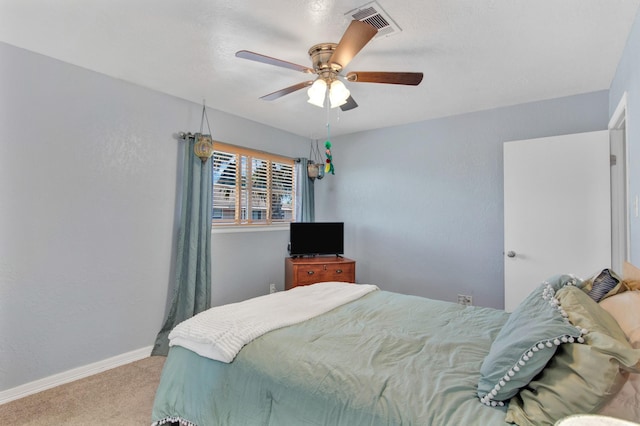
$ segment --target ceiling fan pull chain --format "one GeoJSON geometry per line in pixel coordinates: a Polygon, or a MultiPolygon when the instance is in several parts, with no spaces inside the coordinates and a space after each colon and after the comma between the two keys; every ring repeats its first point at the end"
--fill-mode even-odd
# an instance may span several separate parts
{"type": "Polygon", "coordinates": [[[327,88],[325,94],[325,101],[324,106],[325,104],[326,119],[326,123],[328,127],[330,120],[330,112],[331,108],[330,99],[330,85],[327,85],[327,88]]]}

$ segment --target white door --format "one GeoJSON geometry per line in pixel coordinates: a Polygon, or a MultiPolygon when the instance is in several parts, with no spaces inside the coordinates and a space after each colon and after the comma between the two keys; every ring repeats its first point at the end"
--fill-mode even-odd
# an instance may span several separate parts
{"type": "Polygon", "coordinates": [[[504,194],[505,310],[510,312],[537,286],[547,278],[557,274],[572,273],[583,279],[602,269],[611,266],[611,222],[609,137],[607,131],[585,133],[509,142],[504,143],[504,194]]]}
{"type": "Polygon", "coordinates": [[[628,234],[629,218],[628,201],[627,152],[627,136],[626,125],[627,95],[625,91],[611,118],[609,124],[611,154],[613,159],[611,169],[612,228],[612,269],[621,274],[623,270],[623,263],[629,260],[630,251],[628,234]]]}

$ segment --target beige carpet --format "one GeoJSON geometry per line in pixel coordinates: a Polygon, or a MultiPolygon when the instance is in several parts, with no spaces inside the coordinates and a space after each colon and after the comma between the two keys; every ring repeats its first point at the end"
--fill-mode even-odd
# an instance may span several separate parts
{"type": "Polygon", "coordinates": [[[134,425],[151,425],[151,410],[162,367],[165,361],[165,357],[151,357],[44,391],[0,406],[0,423],[8,425],[41,426],[63,425],[67,426],[107,425],[132,426],[134,425]]]}

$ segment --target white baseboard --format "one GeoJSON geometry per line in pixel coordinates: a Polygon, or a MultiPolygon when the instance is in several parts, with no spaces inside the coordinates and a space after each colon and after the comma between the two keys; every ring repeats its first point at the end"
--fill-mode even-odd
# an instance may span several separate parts
{"type": "Polygon", "coordinates": [[[153,346],[149,346],[119,355],[100,361],[70,370],[47,377],[10,389],[4,391],[0,391],[0,405],[33,394],[67,383],[93,375],[110,369],[143,359],[150,356],[153,346]]]}

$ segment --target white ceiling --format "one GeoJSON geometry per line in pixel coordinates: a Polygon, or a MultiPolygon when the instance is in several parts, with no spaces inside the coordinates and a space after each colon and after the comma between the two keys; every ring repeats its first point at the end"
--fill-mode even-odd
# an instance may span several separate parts
{"type": "Polygon", "coordinates": [[[305,66],[311,66],[307,52],[312,45],[323,42],[338,42],[352,18],[345,13],[366,4],[367,0],[44,0],[0,0],[0,41],[175,96],[250,119],[306,137],[322,138],[329,118],[332,136],[526,102],[608,89],[640,3],[640,0],[378,0],[379,4],[403,31],[373,40],[350,62],[345,71],[423,71],[425,80],[417,87],[365,83],[346,83],[359,107],[346,113],[336,109],[329,112],[308,104],[305,89],[271,102],[258,97],[314,77],[295,71],[237,58],[234,52],[244,49],[305,66]]]}

